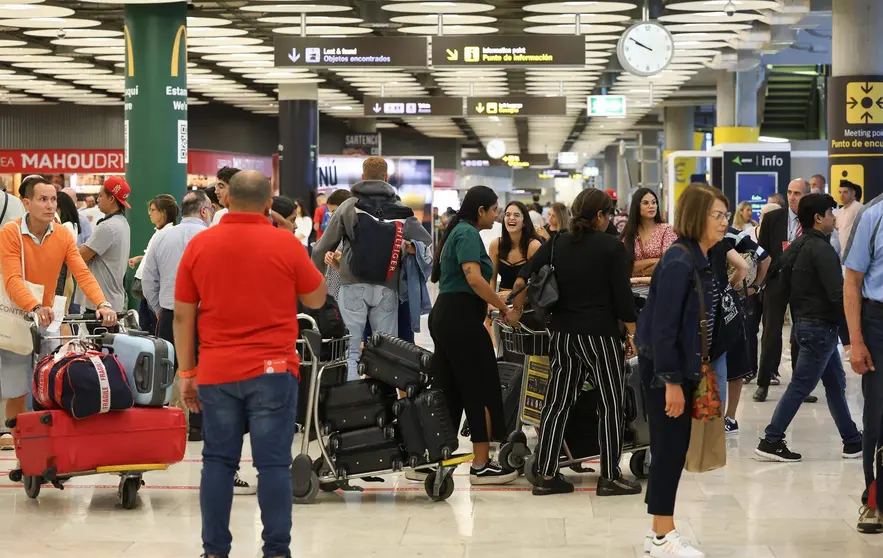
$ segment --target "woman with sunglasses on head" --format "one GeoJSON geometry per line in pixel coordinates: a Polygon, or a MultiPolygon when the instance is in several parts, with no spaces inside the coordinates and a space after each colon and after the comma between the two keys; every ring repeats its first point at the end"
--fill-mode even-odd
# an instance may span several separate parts
{"type": "Polygon", "coordinates": [[[649,188],[640,188],[634,194],[631,202],[628,220],[623,230],[621,237],[627,251],[634,261],[632,272],[632,277],[651,277],[656,266],[662,256],[675,241],[677,237],[671,225],[664,223],[659,207],[659,202],[657,194],[649,188]]]}
{"type": "MultiPolygon", "coordinates": [[[[559,456],[569,414],[587,378],[600,393],[598,438],[601,451],[601,476],[598,481],[597,494],[601,496],[636,494],[641,492],[640,484],[623,478],[619,465],[622,449],[624,428],[625,356],[634,352],[631,340],[635,329],[636,311],[630,286],[629,257],[618,238],[605,232],[615,211],[614,202],[604,191],[588,188],[575,197],[570,228],[545,244],[522,271],[515,285],[517,292],[528,277],[546,265],[553,265],[559,296],[551,311],[551,319],[548,325],[551,337],[549,379],[541,418],[540,437],[536,462],[538,483],[533,490],[534,496],[574,492],[574,487],[558,471],[559,456]],[[624,340],[619,327],[624,324],[629,336],[624,340]]],[[[515,310],[523,308],[525,296],[524,291],[516,297],[515,310]]]]}

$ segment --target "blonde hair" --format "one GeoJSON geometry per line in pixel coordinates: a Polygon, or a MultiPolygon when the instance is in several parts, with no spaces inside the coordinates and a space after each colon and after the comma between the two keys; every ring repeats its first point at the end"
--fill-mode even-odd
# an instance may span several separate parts
{"type": "Polygon", "coordinates": [[[746,224],[756,224],[750,219],[747,221],[743,218],[742,213],[746,207],[750,208],[751,206],[750,202],[746,201],[742,201],[738,206],[733,219],[733,227],[739,230],[743,230],[746,224]]]}
{"type": "Polygon", "coordinates": [[[706,231],[709,214],[715,201],[722,201],[728,209],[730,204],[727,198],[719,189],[700,183],[692,183],[684,191],[678,201],[674,222],[674,231],[678,236],[692,239],[698,241],[702,239],[706,231]]]}

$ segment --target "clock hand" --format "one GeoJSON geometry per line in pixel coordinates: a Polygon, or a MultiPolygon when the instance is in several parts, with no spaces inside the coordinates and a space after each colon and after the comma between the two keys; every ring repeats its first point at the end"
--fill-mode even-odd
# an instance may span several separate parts
{"type": "Polygon", "coordinates": [[[634,42],[641,47],[649,51],[651,51],[653,50],[649,47],[633,38],[630,37],[630,40],[634,42]]]}

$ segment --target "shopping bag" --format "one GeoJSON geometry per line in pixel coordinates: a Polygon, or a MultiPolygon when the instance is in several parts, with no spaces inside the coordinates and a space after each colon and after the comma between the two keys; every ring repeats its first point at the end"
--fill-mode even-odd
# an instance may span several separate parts
{"type": "Polygon", "coordinates": [[[713,419],[723,417],[723,406],[716,374],[714,369],[709,363],[703,363],[701,369],[702,377],[694,393],[691,413],[693,418],[700,421],[709,421],[713,419]]]}
{"type": "MultiPolygon", "coordinates": [[[[31,328],[32,323],[25,318],[26,312],[18,307],[11,299],[6,291],[4,279],[0,273],[0,348],[22,355],[27,355],[35,352],[35,342],[31,328]]],[[[44,289],[42,285],[33,284],[25,280],[24,249],[20,226],[19,229],[19,237],[22,241],[21,248],[21,260],[22,278],[34,297],[42,302],[44,289]]]]}
{"type": "Polygon", "coordinates": [[[727,459],[726,450],[726,435],[723,417],[717,417],[709,420],[692,419],[691,435],[685,463],[685,469],[690,472],[699,473],[706,472],[724,467],[727,459]]]}

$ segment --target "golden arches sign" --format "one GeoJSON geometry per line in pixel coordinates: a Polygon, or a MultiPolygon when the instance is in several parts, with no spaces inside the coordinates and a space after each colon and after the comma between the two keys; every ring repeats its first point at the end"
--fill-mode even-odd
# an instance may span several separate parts
{"type": "MultiPolygon", "coordinates": [[[[171,77],[178,77],[180,72],[181,44],[183,39],[184,45],[184,53],[186,61],[186,55],[187,37],[186,26],[182,25],[177,32],[174,42],[171,60],[170,73],[171,77]]],[[[124,26],[126,54],[127,72],[128,77],[135,77],[135,65],[134,50],[131,35],[129,31],[128,26],[124,26]]]]}
{"type": "Polygon", "coordinates": [[[182,38],[184,42],[184,56],[186,61],[187,36],[186,27],[187,26],[181,25],[176,35],[173,48],[171,62],[171,77],[178,77],[179,73],[180,55],[181,54],[180,49],[182,38]]]}

